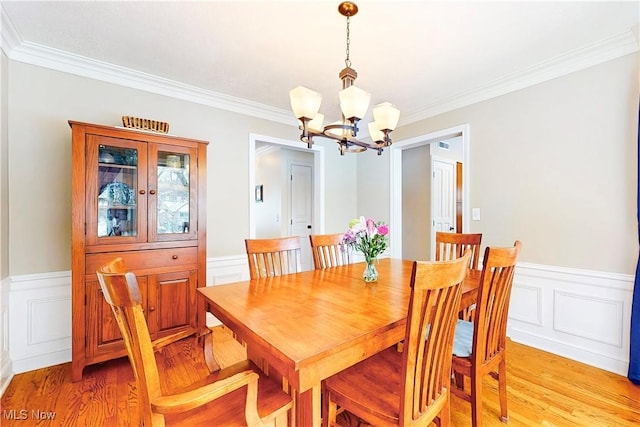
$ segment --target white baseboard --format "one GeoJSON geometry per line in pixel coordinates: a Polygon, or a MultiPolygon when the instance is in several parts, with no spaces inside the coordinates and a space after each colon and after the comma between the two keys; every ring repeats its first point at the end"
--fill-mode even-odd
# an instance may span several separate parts
{"type": "MultiPolygon", "coordinates": [[[[515,341],[538,348],[625,376],[628,364],[630,314],[634,276],[522,263],[517,266],[511,303],[508,335],[515,341]]],[[[2,287],[8,295],[3,295],[3,306],[7,306],[8,322],[2,322],[7,334],[2,341],[9,344],[2,365],[2,382],[8,382],[13,374],[71,361],[71,272],[54,272],[46,274],[12,276],[2,287]]],[[[209,286],[245,280],[249,277],[246,254],[236,256],[209,258],[207,262],[207,282],[209,286]]],[[[211,315],[206,321],[211,326],[221,323],[211,315]]]]}
{"type": "Polygon", "coordinates": [[[0,282],[0,314],[1,318],[0,329],[0,396],[3,395],[8,385],[13,377],[13,365],[9,350],[9,339],[10,335],[9,322],[9,278],[7,277],[0,282]]]}
{"type": "Polygon", "coordinates": [[[0,384],[0,397],[3,397],[5,391],[9,385],[14,376],[11,363],[5,364],[3,360],[2,367],[2,380],[0,384]]]}

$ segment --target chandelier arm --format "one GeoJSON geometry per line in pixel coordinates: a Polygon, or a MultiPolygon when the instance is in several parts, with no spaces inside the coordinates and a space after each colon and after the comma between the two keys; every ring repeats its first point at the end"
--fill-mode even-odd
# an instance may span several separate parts
{"type": "MultiPolygon", "coordinates": [[[[353,132],[353,126],[345,124],[334,124],[325,126],[323,131],[315,131],[310,129],[306,126],[308,120],[302,120],[302,125],[298,128],[303,132],[300,136],[300,140],[308,144],[308,148],[312,147],[314,137],[321,137],[333,140],[346,148],[353,146],[357,146],[363,148],[364,150],[371,149],[377,151],[380,156],[382,153],[384,148],[390,146],[392,143],[389,130],[384,131],[384,138],[380,143],[374,142],[370,143],[356,139],[355,137],[346,135],[335,135],[329,132],[330,130],[341,129],[353,132]]],[[[343,149],[340,154],[344,154],[343,149]]]]}

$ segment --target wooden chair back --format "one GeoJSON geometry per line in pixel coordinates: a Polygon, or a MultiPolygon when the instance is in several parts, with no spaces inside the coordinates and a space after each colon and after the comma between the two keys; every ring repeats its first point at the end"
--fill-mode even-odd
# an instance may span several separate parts
{"type": "Polygon", "coordinates": [[[461,297],[461,285],[465,277],[471,252],[467,252],[456,260],[439,262],[415,262],[411,282],[412,290],[409,305],[403,351],[404,355],[402,371],[404,378],[404,386],[402,392],[400,412],[400,425],[426,425],[440,413],[444,407],[449,405],[449,394],[453,340],[461,297]]]}
{"type": "Polygon", "coordinates": [[[338,407],[343,408],[371,425],[426,426],[439,417],[441,426],[448,426],[450,419],[450,405],[451,357],[458,310],[461,298],[461,285],[468,269],[470,250],[456,260],[437,262],[414,262],[410,283],[411,288],[402,353],[393,346],[346,369],[325,380],[323,415],[323,426],[334,425],[338,407]]]}
{"type": "Polygon", "coordinates": [[[472,351],[470,357],[461,357],[453,356],[452,369],[458,386],[453,389],[454,393],[472,403],[472,423],[474,427],[482,425],[482,376],[488,373],[493,373],[498,367],[498,374],[491,375],[499,381],[498,385],[502,419],[505,423],[507,419],[506,374],[506,331],[510,299],[516,263],[522,246],[521,241],[516,241],[513,247],[487,247],[484,254],[482,271],[480,281],[473,325],[472,351]],[[463,376],[470,376],[472,385],[470,393],[464,392],[464,381],[463,376]]]}
{"type": "MultiPolygon", "coordinates": [[[[208,424],[213,420],[225,420],[234,413],[243,416],[241,421],[250,426],[263,425],[258,412],[258,383],[259,375],[250,369],[236,370],[227,378],[222,378],[218,381],[197,387],[191,387],[189,391],[171,395],[164,394],[162,390],[154,350],[141,303],[140,293],[135,274],[126,270],[124,260],[117,258],[107,264],[100,267],[96,273],[105,298],[113,312],[123,337],[127,352],[136,380],[140,426],[165,426],[165,416],[177,416],[177,420],[184,420],[184,425],[195,425],[181,414],[197,408],[219,399],[217,410],[208,412],[205,420],[208,424]],[[240,399],[238,404],[238,394],[231,393],[246,387],[245,397],[240,399]],[[237,408],[229,408],[233,404],[237,408]]],[[[267,415],[286,420],[288,411],[291,407],[291,400],[275,386],[277,391],[285,397],[276,405],[273,413],[267,415]]]]}
{"type": "Polygon", "coordinates": [[[343,233],[336,234],[314,235],[309,236],[313,259],[315,269],[321,269],[349,264],[352,262],[351,255],[351,248],[347,245],[341,244],[343,233]]]}
{"type": "Polygon", "coordinates": [[[508,312],[515,268],[521,247],[521,241],[516,241],[513,247],[487,247],[484,254],[483,267],[478,293],[474,323],[473,353],[474,365],[479,366],[487,364],[498,354],[503,352],[505,348],[508,312]]]}
{"type": "Polygon", "coordinates": [[[456,233],[442,232],[438,231],[436,234],[436,246],[435,257],[436,261],[441,261],[454,259],[462,256],[466,249],[471,249],[472,252],[470,260],[469,268],[478,270],[479,257],[482,233],[456,233]]]}
{"type": "Polygon", "coordinates": [[[134,373],[137,383],[140,415],[144,425],[153,425],[151,405],[152,400],[162,395],[157,367],[152,344],[141,302],[140,292],[135,274],[126,271],[126,267],[122,258],[117,258],[102,267],[96,273],[105,298],[111,308],[121,332],[134,373]]]}
{"type": "Polygon", "coordinates": [[[299,236],[268,239],[245,239],[246,250],[248,258],[250,274],[251,279],[270,277],[299,272],[301,271],[301,241],[299,236]]]}

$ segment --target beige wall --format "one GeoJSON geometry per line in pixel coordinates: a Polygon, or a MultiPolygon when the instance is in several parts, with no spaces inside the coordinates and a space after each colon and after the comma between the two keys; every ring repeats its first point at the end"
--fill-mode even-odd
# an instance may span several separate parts
{"type": "Polygon", "coordinates": [[[431,157],[430,152],[433,144],[406,149],[402,153],[402,198],[403,202],[402,219],[402,254],[404,258],[415,260],[430,260],[431,212],[431,157]]]}
{"type": "MultiPolygon", "coordinates": [[[[633,274],[638,253],[636,233],[636,143],[638,100],[638,56],[631,55],[563,77],[403,127],[394,132],[395,142],[466,123],[471,126],[470,207],[481,207],[483,220],[471,223],[471,231],[484,233],[483,244],[507,245],[517,238],[524,242],[522,261],[543,264],[633,274]]],[[[2,102],[8,99],[9,114],[3,121],[4,142],[8,168],[8,198],[9,240],[2,234],[2,248],[10,241],[8,275],[68,270],[70,265],[70,131],[66,120],[118,125],[123,114],[167,120],[172,134],[208,140],[208,257],[243,254],[243,240],[248,234],[248,136],[250,132],[297,141],[298,131],[292,127],[9,60],[8,98],[3,90],[2,102]]],[[[389,222],[389,152],[339,157],[332,142],[326,145],[326,231],[343,231],[351,217],[365,215],[389,222]]]]}
{"type": "MultiPolygon", "coordinates": [[[[555,266],[579,268],[600,271],[633,274],[638,254],[636,210],[638,98],[638,56],[633,54],[540,84],[403,127],[395,132],[394,140],[399,141],[467,123],[470,127],[470,165],[465,169],[471,173],[470,205],[481,209],[481,221],[471,221],[471,232],[483,232],[483,245],[511,245],[516,238],[523,241],[522,261],[555,266]]],[[[377,198],[380,206],[388,206],[388,198],[383,195],[377,198]]],[[[365,186],[358,197],[370,192],[365,186]]],[[[370,171],[358,171],[364,179],[370,171]]],[[[371,167],[363,162],[358,167],[371,167]]]]}
{"type": "MultiPolygon", "coordinates": [[[[357,216],[361,215],[375,219],[377,221],[383,221],[388,224],[390,220],[389,207],[390,181],[389,183],[389,151],[387,148],[380,156],[373,152],[368,151],[359,155],[357,165],[357,216]]],[[[393,140],[398,140],[397,136],[393,135],[393,140]]],[[[395,230],[390,229],[390,233],[394,233],[395,230]]]]}
{"type": "MultiPolygon", "coordinates": [[[[9,171],[9,235],[11,243],[9,255],[9,274],[27,274],[70,270],[70,174],[71,150],[69,120],[73,120],[110,125],[121,125],[121,115],[130,115],[169,121],[171,134],[210,141],[208,152],[207,212],[208,220],[207,236],[209,257],[244,254],[244,240],[249,234],[248,206],[249,196],[248,148],[249,132],[297,141],[299,131],[293,127],[209,107],[9,60],[9,115],[8,119],[9,171]]],[[[343,163],[331,149],[326,163],[335,174],[327,179],[327,224],[346,223],[354,213],[355,204],[345,203],[345,199],[355,200],[355,178],[342,188],[333,187],[334,180],[353,176],[353,160],[343,163]]]]}
{"type": "Polygon", "coordinates": [[[0,281],[9,275],[9,262],[8,203],[8,109],[8,60],[4,52],[0,50],[0,154],[0,281]]]}
{"type": "Polygon", "coordinates": [[[282,190],[282,157],[280,148],[276,148],[269,151],[256,157],[256,172],[255,179],[256,185],[263,185],[265,196],[263,202],[255,202],[255,222],[255,238],[270,238],[280,236],[281,232],[282,214],[281,210],[282,190]],[[275,221],[278,216],[279,221],[275,221]]]}

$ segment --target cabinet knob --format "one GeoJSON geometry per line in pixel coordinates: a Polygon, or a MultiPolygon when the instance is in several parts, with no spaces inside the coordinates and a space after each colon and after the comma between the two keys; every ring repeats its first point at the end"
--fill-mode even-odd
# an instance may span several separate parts
{"type": "Polygon", "coordinates": [[[144,189],[140,189],[139,194],[144,195],[146,192],[144,189]]]}
{"type": "Polygon", "coordinates": [[[172,255],[172,259],[174,260],[178,259],[178,255],[172,255]]]}
{"type": "Polygon", "coordinates": [[[152,195],[155,195],[156,193],[156,191],[155,190],[151,190],[148,192],[152,195]]]}
{"type": "Polygon", "coordinates": [[[151,312],[155,311],[155,307],[154,306],[150,306],[149,308],[149,312],[151,312]]]}

